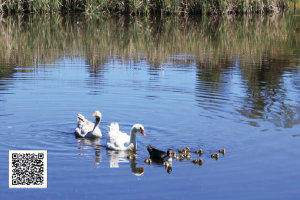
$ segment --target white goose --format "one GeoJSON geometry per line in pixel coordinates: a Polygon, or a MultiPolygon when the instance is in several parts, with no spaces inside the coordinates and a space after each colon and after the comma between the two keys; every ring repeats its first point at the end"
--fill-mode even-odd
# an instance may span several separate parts
{"type": "Polygon", "coordinates": [[[99,126],[101,119],[101,113],[98,111],[96,111],[93,115],[96,119],[95,124],[92,122],[87,120],[83,115],[79,114],[77,119],[78,121],[78,126],[75,130],[75,133],[76,137],[86,138],[89,137],[100,137],[102,136],[99,126]]]}
{"type": "Polygon", "coordinates": [[[132,127],[130,132],[130,136],[125,133],[120,131],[118,123],[111,123],[110,128],[108,135],[106,146],[108,149],[117,150],[133,150],[137,148],[136,135],[137,132],[139,132],[145,136],[144,127],[140,124],[136,124],[132,127]]]}

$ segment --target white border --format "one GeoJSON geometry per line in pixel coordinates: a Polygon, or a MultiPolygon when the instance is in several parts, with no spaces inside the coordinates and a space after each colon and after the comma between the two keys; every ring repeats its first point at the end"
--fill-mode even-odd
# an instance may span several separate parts
{"type": "Polygon", "coordinates": [[[9,150],[9,188],[47,188],[47,150],[9,150]],[[12,153],[36,153],[36,154],[40,153],[44,153],[44,184],[42,185],[12,185],[12,153]]]}

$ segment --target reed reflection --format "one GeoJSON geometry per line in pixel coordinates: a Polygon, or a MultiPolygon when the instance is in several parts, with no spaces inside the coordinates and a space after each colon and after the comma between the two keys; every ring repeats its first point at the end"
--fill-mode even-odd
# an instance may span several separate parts
{"type": "MultiPolygon", "coordinates": [[[[242,75],[246,85],[247,85],[246,96],[244,100],[244,106],[237,110],[242,115],[250,119],[262,119],[272,123],[279,127],[291,128],[295,125],[300,123],[300,106],[295,106],[295,102],[288,96],[290,95],[292,86],[289,82],[287,78],[284,78],[286,73],[292,74],[296,72],[296,68],[292,68],[289,60],[284,60],[263,58],[261,62],[252,67],[248,70],[242,70],[242,75]]],[[[298,96],[299,93],[292,92],[298,96]]]]}

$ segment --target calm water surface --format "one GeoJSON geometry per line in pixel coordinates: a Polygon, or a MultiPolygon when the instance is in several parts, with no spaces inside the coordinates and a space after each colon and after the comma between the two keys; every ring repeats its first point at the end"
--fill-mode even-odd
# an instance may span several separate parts
{"type": "MultiPolygon", "coordinates": [[[[300,194],[299,186],[300,180],[299,162],[300,142],[299,132],[300,114],[300,83],[299,62],[300,18],[289,13],[282,15],[260,17],[204,18],[189,19],[172,17],[162,19],[150,18],[113,18],[107,19],[82,16],[18,16],[1,18],[0,41],[0,122],[2,129],[0,151],[0,199],[117,199],[260,199],[297,199],[300,194]],[[8,150],[23,150],[48,149],[48,189],[8,189],[8,150]],[[121,131],[129,132],[133,124],[139,123],[144,125],[147,136],[138,135],[137,161],[125,159],[130,152],[116,152],[105,149],[106,138],[110,122],[119,122],[121,131]],[[149,155],[146,148],[148,143],[162,150],[176,150],[188,146],[193,150],[203,148],[203,166],[195,165],[189,160],[173,160],[171,174],[167,173],[163,165],[154,163],[150,166],[143,162],[149,155]],[[100,127],[104,137],[97,139],[76,139],[73,133],[77,124],[77,114],[80,113],[94,122],[93,112],[97,110],[101,111],[103,117],[100,127]],[[218,160],[210,158],[211,154],[222,148],[227,150],[218,160]]],[[[192,154],[192,159],[199,158],[198,154],[192,154]]]]}

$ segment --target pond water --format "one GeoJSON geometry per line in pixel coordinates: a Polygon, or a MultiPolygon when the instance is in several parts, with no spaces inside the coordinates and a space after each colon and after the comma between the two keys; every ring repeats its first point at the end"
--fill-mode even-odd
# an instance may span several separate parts
{"type": "Polygon", "coordinates": [[[0,199],[100,199],[156,199],[296,199],[300,194],[299,188],[300,176],[298,156],[300,151],[299,125],[300,121],[300,78],[299,65],[300,17],[293,13],[286,13],[272,16],[228,17],[217,19],[213,17],[184,18],[170,17],[159,18],[145,17],[100,17],[79,15],[63,16],[58,15],[1,17],[0,26],[0,123],[2,128],[0,146],[0,199]],[[8,189],[8,150],[35,150],[48,150],[48,189],[8,189]],[[110,122],[118,122],[122,131],[129,133],[132,126],[137,123],[144,125],[146,137],[137,134],[137,161],[129,160],[125,157],[132,152],[118,152],[105,149],[110,122]],[[144,159],[150,156],[146,148],[148,144],[164,151],[170,148],[175,151],[187,146],[194,150],[203,148],[203,165],[194,165],[192,160],[201,156],[192,152],[192,159],[173,160],[171,173],[160,163],[145,164],[144,159]],[[93,114],[97,109],[102,113],[101,129],[103,137],[96,139],[79,139],[74,136],[78,112],[94,122],[93,114]],[[220,155],[218,160],[211,158],[211,153],[226,148],[226,155],[220,155]]]}

